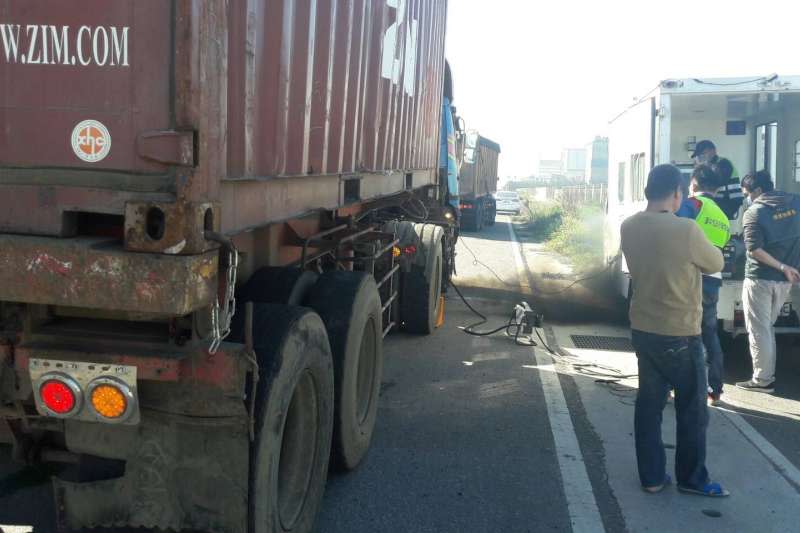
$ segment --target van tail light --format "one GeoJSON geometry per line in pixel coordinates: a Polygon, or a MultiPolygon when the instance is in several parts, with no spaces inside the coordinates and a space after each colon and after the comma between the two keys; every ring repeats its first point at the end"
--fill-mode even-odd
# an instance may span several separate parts
{"type": "Polygon", "coordinates": [[[79,411],[82,403],[83,397],[80,386],[73,379],[66,375],[58,373],[53,373],[43,377],[41,384],[38,390],[40,399],[42,404],[49,414],[56,417],[67,417],[71,416],[79,411]]]}

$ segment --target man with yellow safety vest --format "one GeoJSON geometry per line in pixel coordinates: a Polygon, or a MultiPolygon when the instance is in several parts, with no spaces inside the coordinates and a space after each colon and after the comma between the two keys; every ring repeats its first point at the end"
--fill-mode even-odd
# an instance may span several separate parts
{"type": "MultiPolygon", "coordinates": [[[[709,241],[722,251],[730,238],[730,223],[728,217],[714,200],[715,192],[720,188],[721,178],[710,165],[702,164],[695,168],[692,175],[690,187],[691,196],[684,201],[676,214],[679,216],[694,219],[709,241]]],[[[706,353],[706,360],[708,367],[708,400],[711,405],[718,405],[723,389],[724,357],[717,331],[717,307],[722,279],[721,272],[702,276],[702,311],[701,334],[706,353]]]]}

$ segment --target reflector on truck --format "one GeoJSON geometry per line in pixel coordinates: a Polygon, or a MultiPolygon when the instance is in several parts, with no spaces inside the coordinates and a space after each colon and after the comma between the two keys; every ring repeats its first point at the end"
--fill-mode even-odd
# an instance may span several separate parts
{"type": "Polygon", "coordinates": [[[29,360],[29,371],[38,412],[44,416],[96,422],[117,423],[131,425],[138,424],[140,420],[137,392],[137,368],[133,366],[71,361],[52,360],[33,358],[29,360]]]}

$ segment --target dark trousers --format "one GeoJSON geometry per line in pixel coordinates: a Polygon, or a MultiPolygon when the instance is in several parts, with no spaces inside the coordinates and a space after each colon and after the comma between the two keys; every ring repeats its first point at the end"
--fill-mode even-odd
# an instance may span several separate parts
{"type": "Polygon", "coordinates": [[[702,296],[702,339],[706,354],[706,362],[708,366],[708,384],[715,394],[722,394],[723,390],[724,364],[724,356],[718,336],[718,329],[717,306],[719,299],[719,287],[706,287],[704,284],[702,296]]]}
{"type": "Polygon", "coordinates": [[[701,489],[708,481],[708,473],[705,466],[706,450],[706,432],[708,417],[706,402],[707,386],[703,349],[700,337],[676,337],[659,335],[632,330],[632,342],[637,354],[639,373],[639,387],[635,407],[635,440],[638,468],[641,484],[646,487],[657,486],[664,482],[666,471],[666,459],[662,436],[662,415],[670,389],[675,389],[675,405],[677,424],[675,471],[678,486],[701,489]]]}

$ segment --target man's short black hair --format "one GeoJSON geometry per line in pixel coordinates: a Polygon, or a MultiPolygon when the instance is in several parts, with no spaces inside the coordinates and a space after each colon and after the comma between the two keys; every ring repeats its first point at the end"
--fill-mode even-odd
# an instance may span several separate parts
{"type": "Polygon", "coordinates": [[[702,140],[696,143],[694,151],[691,156],[693,158],[697,157],[697,156],[702,154],[709,149],[716,150],[716,146],[712,141],[708,140],[702,140]]]}
{"type": "Polygon", "coordinates": [[[732,164],[729,159],[723,158],[719,158],[713,163],[712,167],[715,171],[725,183],[720,184],[725,185],[732,178],[734,169],[732,164]]]}
{"type": "Polygon", "coordinates": [[[706,192],[714,192],[722,185],[720,177],[713,167],[706,164],[696,166],[692,174],[692,178],[696,181],[700,190],[706,192]]]}
{"type": "Polygon", "coordinates": [[[774,183],[769,172],[766,170],[759,170],[754,175],[749,174],[743,178],[741,185],[743,189],[746,189],[751,192],[761,187],[762,192],[770,192],[774,190],[774,183]]]}
{"type": "Polygon", "coordinates": [[[676,166],[669,164],[663,164],[654,167],[650,172],[645,190],[645,196],[648,201],[658,201],[666,199],[674,195],[675,192],[681,189],[682,183],[682,178],[680,170],[676,166]]]}

